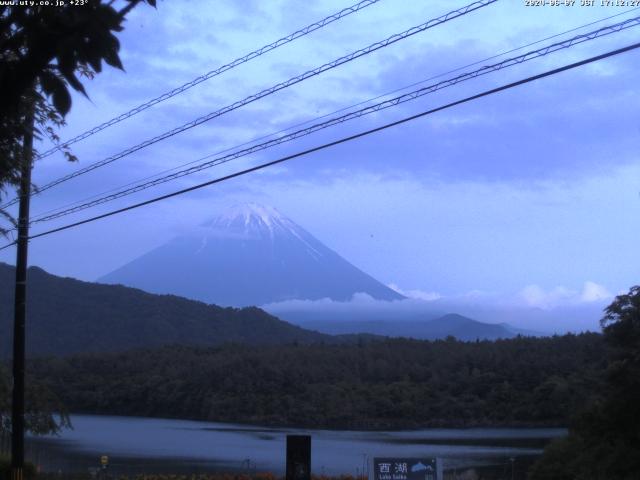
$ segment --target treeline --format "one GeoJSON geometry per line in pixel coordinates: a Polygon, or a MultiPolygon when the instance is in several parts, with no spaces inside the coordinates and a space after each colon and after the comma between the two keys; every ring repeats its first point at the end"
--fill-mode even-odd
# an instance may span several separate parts
{"type": "Polygon", "coordinates": [[[546,447],[543,455],[531,469],[528,479],[534,480],[638,480],[640,470],[640,286],[633,286],[627,294],[619,295],[607,309],[601,323],[603,327],[603,340],[606,346],[607,365],[599,384],[593,384],[598,389],[586,408],[572,419],[567,437],[555,441],[546,447]]]}
{"type": "Polygon", "coordinates": [[[565,426],[573,414],[581,409],[597,390],[604,367],[605,345],[598,333],[542,338],[519,338],[495,341],[460,342],[452,339],[431,342],[404,339],[364,342],[354,345],[321,345],[253,346],[230,344],[214,348],[175,346],[119,353],[93,354],[35,359],[28,364],[28,373],[59,396],[70,412],[148,416],[305,427],[373,429],[393,428],[495,426],[565,426]]]}

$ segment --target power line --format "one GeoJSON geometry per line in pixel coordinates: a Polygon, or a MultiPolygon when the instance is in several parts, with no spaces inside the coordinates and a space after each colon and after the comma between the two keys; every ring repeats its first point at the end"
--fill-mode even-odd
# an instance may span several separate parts
{"type": "MultiPolygon", "coordinates": [[[[499,0],[478,0],[464,7],[452,11],[446,14],[375,43],[333,61],[294,77],[246,98],[166,132],[104,159],[87,166],[77,171],[59,178],[41,187],[31,195],[43,192],[62,183],[106,165],[154,144],[190,129],[272,94],[310,78],[405,39],[451,20],[462,16],[498,1],[499,0]]],[[[13,200],[0,206],[0,210],[16,203],[19,199],[15,198],[13,200]]]]}
{"type": "Polygon", "coordinates": [[[161,171],[157,173],[100,193],[92,195],[83,199],[66,204],[62,206],[46,210],[37,215],[35,221],[39,221],[43,217],[50,213],[66,210],[74,206],[91,201],[93,199],[98,199],[106,195],[124,188],[149,180],[210,158],[256,142],[262,140],[273,137],[302,126],[360,106],[424,83],[465,69],[479,64],[483,64],[494,59],[567,34],[635,11],[640,10],[640,6],[632,9],[596,20],[524,45],[511,49],[454,69],[429,77],[425,79],[384,93],[376,96],[305,121],[300,122],[275,132],[263,135],[237,145],[223,149],[207,156],[161,171]]]}
{"type": "Polygon", "coordinates": [[[60,149],[71,145],[87,138],[103,130],[135,115],[153,106],[177,95],[201,83],[269,52],[277,48],[309,34],[353,13],[357,12],[381,0],[364,0],[301,29],[249,53],[196,78],[174,89],[148,101],[77,136],[40,154],[37,158],[41,159],[51,155],[60,149]]]}
{"type": "MultiPolygon", "coordinates": [[[[56,228],[30,236],[29,239],[33,239],[59,232],[121,213],[177,196],[253,172],[341,144],[385,130],[417,119],[444,110],[522,85],[566,71],[576,68],[639,48],[640,42],[560,67],[488,90],[472,96],[456,101],[371,129],[290,155],[243,170],[148,200],[56,228]]],[[[2,246],[0,250],[7,248],[14,243],[2,246]]]]}
{"type": "Polygon", "coordinates": [[[567,34],[605,21],[614,18],[627,14],[640,9],[640,6],[632,9],[606,17],[591,22],[539,40],[511,49],[454,69],[432,76],[428,78],[393,90],[379,95],[370,99],[359,102],[355,104],[324,115],[311,120],[306,121],[284,130],[283,131],[335,114],[370,102],[412,87],[423,84],[427,82],[464,69],[489,61],[514,52],[567,34]]]}
{"type": "MultiPolygon", "coordinates": [[[[296,124],[272,133],[267,134],[242,143],[233,147],[226,148],[209,155],[157,173],[98,194],[92,195],[81,200],[69,203],[60,207],[49,209],[36,216],[35,221],[42,221],[47,214],[55,212],[66,211],[72,207],[88,202],[94,199],[99,199],[112,192],[117,192],[121,189],[152,179],[213,157],[267,138],[273,137],[293,129],[330,116],[371,102],[414,86],[423,84],[427,82],[478,64],[484,64],[491,60],[505,55],[567,34],[604,21],[621,16],[640,9],[640,6],[630,10],[603,18],[533,42],[496,54],[484,59],[453,69],[414,83],[393,90],[377,96],[317,117],[296,124]]],[[[600,31],[619,27],[621,31],[626,23],[637,19],[631,19],[626,21],[600,29],[600,31]]],[[[580,36],[582,37],[594,34],[594,31],[580,36]]],[[[574,41],[575,38],[567,41],[574,41]]]]}
{"type": "MultiPolygon", "coordinates": [[[[302,129],[274,139],[246,148],[198,165],[140,184],[94,200],[47,215],[42,215],[34,219],[31,223],[39,223],[52,220],[130,195],[167,182],[249,155],[348,121],[414,100],[423,96],[474,78],[529,61],[591,40],[622,31],[628,28],[640,25],[640,16],[602,28],[513,57],[492,65],[485,66],[481,68],[396,97],[302,129]]],[[[203,157],[197,161],[204,160],[218,154],[203,157]]]]}

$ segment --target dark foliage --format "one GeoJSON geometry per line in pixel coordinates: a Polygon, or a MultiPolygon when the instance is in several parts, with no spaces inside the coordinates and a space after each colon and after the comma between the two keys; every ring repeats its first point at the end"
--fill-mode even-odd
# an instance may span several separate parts
{"type": "MultiPolygon", "coordinates": [[[[18,183],[22,153],[22,140],[26,130],[32,128],[27,119],[29,109],[34,108],[37,128],[36,134],[47,134],[54,141],[58,140],[53,128],[63,124],[63,119],[71,107],[70,88],[87,95],[79,76],[91,77],[102,70],[102,61],[113,67],[123,69],[118,55],[119,43],[115,33],[122,30],[126,14],[142,0],[127,0],[126,5],[119,11],[101,0],[91,0],[82,5],[44,6],[0,6],[0,105],[0,192],[8,184],[18,183]]],[[[62,149],[70,161],[76,158],[66,149],[62,149]]],[[[151,5],[155,5],[155,0],[144,0],[151,5]]]]}
{"type": "Polygon", "coordinates": [[[597,390],[589,408],[572,423],[569,436],[546,449],[544,455],[532,472],[531,479],[629,480],[637,479],[640,471],[640,286],[632,287],[628,294],[619,296],[607,309],[602,322],[604,337],[607,347],[607,368],[603,373],[602,388],[597,390]]]}
{"type": "MultiPolygon", "coordinates": [[[[69,418],[65,408],[61,403],[58,397],[40,383],[31,378],[26,382],[27,388],[25,395],[26,402],[25,415],[25,424],[28,431],[37,434],[55,433],[61,429],[70,426],[69,418]]],[[[0,364],[0,434],[11,431],[11,415],[10,406],[11,392],[8,371],[0,364]]]]}
{"type": "Polygon", "coordinates": [[[257,348],[244,345],[229,345],[208,349],[178,346],[116,354],[87,354],[70,357],[33,360],[28,367],[38,379],[59,395],[72,412],[169,417],[219,421],[335,428],[408,428],[434,426],[528,425],[543,426],[567,424],[571,415],[580,409],[593,392],[602,363],[604,347],[600,334],[583,334],[549,338],[519,338],[499,341],[461,342],[451,339],[433,342],[401,339],[350,345],[295,345],[257,348]]]}

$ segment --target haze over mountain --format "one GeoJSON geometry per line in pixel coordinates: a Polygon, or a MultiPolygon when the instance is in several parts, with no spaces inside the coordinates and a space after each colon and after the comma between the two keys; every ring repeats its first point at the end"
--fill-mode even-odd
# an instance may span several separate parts
{"type": "Polygon", "coordinates": [[[351,264],[292,221],[270,207],[250,203],[231,208],[224,214],[213,219],[191,234],[178,237],[98,279],[102,283],[121,284],[160,294],[173,294],[214,304],[229,306],[250,306],[295,299],[315,300],[325,298],[340,301],[350,300],[354,294],[363,293],[379,300],[398,300],[404,297],[351,264]]]}
{"type": "Polygon", "coordinates": [[[362,320],[334,319],[326,315],[322,318],[319,314],[315,318],[307,317],[306,321],[299,317],[282,316],[287,321],[298,325],[304,328],[332,335],[367,333],[381,336],[410,338],[426,340],[442,339],[451,336],[464,341],[470,341],[478,339],[495,340],[515,337],[519,333],[533,336],[534,332],[526,332],[517,330],[507,324],[497,324],[480,322],[464,316],[452,313],[432,318],[425,318],[408,320],[403,317],[393,320],[362,320]]]}
{"type": "Polygon", "coordinates": [[[308,328],[315,328],[321,331],[334,331],[332,327],[328,329],[322,324],[344,323],[339,331],[369,331],[362,326],[368,323],[377,323],[375,333],[380,333],[383,324],[388,324],[398,331],[405,331],[401,324],[424,323],[454,313],[488,325],[502,325],[513,333],[527,335],[548,335],[587,331],[600,331],[599,320],[602,316],[607,300],[562,305],[546,308],[523,305],[516,300],[492,297],[472,296],[444,297],[433,300],[423,300],[419,298],[409,298],[399,301],[378,301],[366,295],[358,294],[345,303],[326,299],[314,301],[293,300],[262,305],[262,309],[283,320],[308,328]]]}

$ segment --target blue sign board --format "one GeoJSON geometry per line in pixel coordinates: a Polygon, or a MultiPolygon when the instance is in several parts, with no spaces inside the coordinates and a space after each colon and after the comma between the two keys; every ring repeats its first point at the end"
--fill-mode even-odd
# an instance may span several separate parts
{"type": "Polygon", "coordinates": [[[442,475],[436,458],[374,458],[373,464],[374,472],[374,480],[441,480],[442,475]]]}

